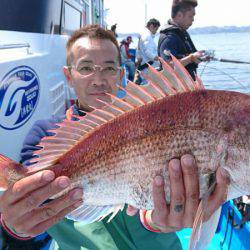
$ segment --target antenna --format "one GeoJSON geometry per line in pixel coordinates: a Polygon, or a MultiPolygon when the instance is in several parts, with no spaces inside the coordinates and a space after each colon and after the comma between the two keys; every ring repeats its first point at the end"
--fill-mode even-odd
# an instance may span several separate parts
{"type": "Polygon", "coordinates": [[[145,0],[144,4],[145,14],[145,26],[147,23],[148,17],[147,14],[148,16],[147,9],[147,0],[145,0]]]}

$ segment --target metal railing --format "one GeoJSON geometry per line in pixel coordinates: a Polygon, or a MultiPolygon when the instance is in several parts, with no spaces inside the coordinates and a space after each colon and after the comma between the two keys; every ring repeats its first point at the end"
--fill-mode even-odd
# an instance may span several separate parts
{"type": "Polygon", "coordinates": [[[19,44],[4,44],[0,45],[0,50],[7,49],[23,48],[30,48],[30,44],[28,43],[21,43],[19,44]]]}
{"type": "Polygon", "coordinates": [[[30,54],[30,47],[31,47],[29,43],[19,43],[17,44],[0,44],[0,50],[12,49],[23,48],[27,48],[27,54],[30,54]]]}

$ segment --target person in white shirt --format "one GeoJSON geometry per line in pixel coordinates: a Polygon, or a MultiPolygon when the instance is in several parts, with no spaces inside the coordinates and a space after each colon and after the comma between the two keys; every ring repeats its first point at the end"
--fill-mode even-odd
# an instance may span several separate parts
{"type": "MultiPolygon", "coordinates": [[[[158,68],[160,65],[158,59],[158,54],[157,50],[159,38],[159,33],[157,32],[160,26],[160,22],[157,19],[153,18],[147,22],[146,29],[146,33],[141,36],[138,43],[137,60],[140,61],[141,59],[141,63],[137,70],[144,72],[142,73],[147,74],[148,70],[148,64],[152,65],[154,68],[158,68]]],[[[142,77],[141,76],[142,80],[141,84],[145,84],[146,80],[142,77]]]]}

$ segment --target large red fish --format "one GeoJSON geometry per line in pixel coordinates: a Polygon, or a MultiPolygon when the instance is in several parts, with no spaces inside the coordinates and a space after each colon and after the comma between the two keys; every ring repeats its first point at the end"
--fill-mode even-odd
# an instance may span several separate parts
{"type": "MultiPolygon", "coordinates": [[[[165,186],[166,200],[170,200],[168,173],[165,167],[169,160],[190,153],[194,155],[198,165],[200,182],[200,198],[205,197],[211,184],[211,179],[219,165],[228,171],[231,179],[229,198],[250,193],[250,97],[246,94],[225,91],[205,90],[198,79],[195,83],[178,61],[173,56],[174,69],[162,60],[163,71],[159,72],[151,67],[147,79],[149,83],[144,88],[129,82],[126,89],[127,95],[122,100],[110,94],[110,103],[100,100],[104,106],[89,113],[78,121],[65,121],[60,124],[54,136],[43,138],[40,145],[44,148],[36,153],[39,157],[34,165],[27,169],[5,157],[0,155],[0,187],[6,188],[24,176],[43,169],[53,169],[57,176],[64,175],[69,176],[73,183],[71,187],[80,185],[84,190],[84,204],[69,215],[71,219],[95,221],[126,203],[142,209],[153,209],[152,188],[153,177],[160,174],[165,177],[165,186]]],[[[193,240],[197,242],[197,235],[195,235],[193,240]]],[[[191,249],[196,247],[191,243],[191,249]]]]}

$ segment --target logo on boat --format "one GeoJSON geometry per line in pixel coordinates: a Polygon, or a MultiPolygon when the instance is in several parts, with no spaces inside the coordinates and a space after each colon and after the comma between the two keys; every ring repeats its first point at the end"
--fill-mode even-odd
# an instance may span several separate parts
{"type": "Polygon", "coordinates": [[[39,79],[35,71],[31,68],[27,66],[20,66],[15,68],[6,74],[0,83],[0,127],[9,130],[13,130],[18,128],[24,125],[30,118],[34,112],[36,108],[38,102],[40,90],[40,86],[39,79]]]}

